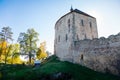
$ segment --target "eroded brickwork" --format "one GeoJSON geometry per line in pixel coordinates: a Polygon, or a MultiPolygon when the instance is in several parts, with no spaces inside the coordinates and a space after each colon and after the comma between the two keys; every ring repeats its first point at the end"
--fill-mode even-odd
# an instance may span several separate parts
{"type": "Polygon", "coordinates": [[[80,64],[84,66],[86,66],[97,71],[104,72],[109,72],[115,74],[120,75],[120,33],[118,34],[113,36],[113,35],[107,38],[103,38],[103,37],[99,39],[87,40],[89,39],[85,40],[82,40],[74,42],[74,46],[71,51],[73,50],[74,53],[72,53],[73,55],[72,54],[73,59],[72,57],[74,63],[76,63],[80,64]]]}

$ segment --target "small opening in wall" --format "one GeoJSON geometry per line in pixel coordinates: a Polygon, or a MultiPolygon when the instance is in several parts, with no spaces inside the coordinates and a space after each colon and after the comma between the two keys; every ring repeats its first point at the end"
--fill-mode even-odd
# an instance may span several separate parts
{"type": "Polygon", "coordinates": [[[92,28],[92,24],[93,23],[89,22],[90,26],[90,28],[92,28]]]}
{"type": "Polygon", "coordinates": [[[81,60],[83,60],[83,54],[81,54],[81,60]]]}
{"type": "Polygon", "coordinates": [[[70,32],[70,19],[68,19],[68,32],[70,32]]]}
{"type": "Polygon", "coordinates": [[[79,36],[77,34],[77,40],[79,40],[79,36]]]}
{"type": "Polygon", "coordinates": [[[106,66],[105,71],[106,73],[110,73],[110,71],[106,66]]]}
{"type": "Polygon", "coordinates": [[[60,42],[60,34],[58,37],[58,42],[60,42]]]}
{"type": "Polygon", "coordinates": [[[81,21],[81,25],[84,26],[84,22],[82,18],[81,21]]]}

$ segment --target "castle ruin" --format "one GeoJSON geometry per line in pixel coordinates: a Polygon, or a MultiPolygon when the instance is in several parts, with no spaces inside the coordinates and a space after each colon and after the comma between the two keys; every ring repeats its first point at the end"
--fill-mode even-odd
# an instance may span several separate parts
{"type": "Polygon", "coordinates": [[[97,27],[96,18],[89,15],[88,14],[81,11],[77,9],[74,9],[74,10],[71,8],[70,12],[61,17],[56,23],[55,26],[55,34],[54,49],[55,55],[59,57],[60,60],[64,61],[68,61],[70,62],[79,64],[87,67],[96,71],[114,73],[112,74],[120,75],[120,33],[116,35],[112,35],[107,38],[102,37],[98,39],[98,34],[97,27]]]}

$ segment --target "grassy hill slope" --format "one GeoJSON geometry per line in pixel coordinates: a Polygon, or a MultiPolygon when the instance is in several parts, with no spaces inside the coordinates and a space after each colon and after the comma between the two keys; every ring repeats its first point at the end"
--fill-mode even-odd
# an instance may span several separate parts
{"type": "MultiPolygon", "coordinates": [[[[1,65],[0,67],[0,71],[2,75],[1,79],[4,80],[50,80],[49,78],[52,74],[59,73],[64,73],[68,74],[73,78],[69,79],[70,80],[120,80],[120,77],[115,76],[110,74],[105,74],[97,72],[82,66],[75,64],[71,64],[73,63],[59,61],[57,57],[53,56],[52,56],[45,61],[44,62],[40,67],[25,66],[21,65],[8,65],[4,66],[6,65],[1,65]]],[[[59,80],[68,80],[67,78],[63,79],[56,79],[59,80]]]]}

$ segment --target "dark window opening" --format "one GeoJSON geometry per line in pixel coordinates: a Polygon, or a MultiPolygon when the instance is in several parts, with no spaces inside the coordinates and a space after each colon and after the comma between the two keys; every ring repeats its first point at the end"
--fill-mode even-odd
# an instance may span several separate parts
{"type": "Polygon", "coordinates": [[[81,54],[81,60],[83,60],[83,54],[81,54]]]}
{"type": "Polygon", "coordinates": [[[91,22],[89,23],[91,28],[92,28],[92,23],[91,22]]]}
{"type": "Polygon", "coordinates": [[[79,40],[79,36],[77,34],[77,40],[79,40]]]}
{"type": "Polygon", "coordinates": [[[70,33],[70,19],[68,19],[68,30],[70,33]]]}
{"type": "Polygon", "coordinates": [[[60,34],[58,37],[58,42],[60,42],[60,34]]]}
{"type": "Polygon", "coordinates": [[[81,21],[81,25],[84,26],[83,18],[81,21]]]}

